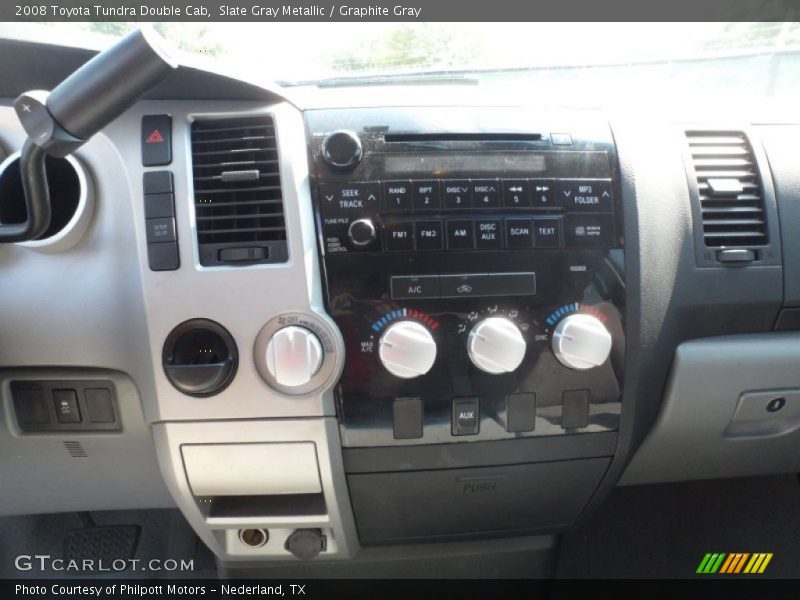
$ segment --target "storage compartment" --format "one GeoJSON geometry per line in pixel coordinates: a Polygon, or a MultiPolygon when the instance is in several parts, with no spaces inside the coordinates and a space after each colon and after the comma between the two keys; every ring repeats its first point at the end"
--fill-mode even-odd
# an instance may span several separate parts
{"type": "Polygon", "coordinates": [[[466,469],[454,469],[348,475],[348,482],[361,544],[375,544],[406,540],[434,539],[497,532],[542,530],[572,524],[590,499],[609,463],[608,457],[591,459],[466,469]]]}

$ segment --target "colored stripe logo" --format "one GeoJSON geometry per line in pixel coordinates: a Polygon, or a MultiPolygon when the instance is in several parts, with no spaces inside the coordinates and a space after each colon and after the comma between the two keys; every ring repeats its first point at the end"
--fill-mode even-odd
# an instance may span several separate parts
{"type": "Polygon", "coordinates": [[[706,553],[703,558],[696,571],[699,574],[763,574],[767,566],[773,557],[773,553],[706,553]]]}

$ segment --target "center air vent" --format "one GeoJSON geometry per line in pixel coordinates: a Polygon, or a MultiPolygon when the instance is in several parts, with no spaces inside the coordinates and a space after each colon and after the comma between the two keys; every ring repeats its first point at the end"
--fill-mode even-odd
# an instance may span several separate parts
{"type": "Polygon", "coordinates": [[[244,117],[196,120],[192,125],[192,152],[196,230],[201,264],[206,266],[285,262],[288,258],[285,223],[277,147],[273,120],[268,114],[244,117]]]}
{"type": "Polygon", "coordinates": [[[769,243],[762,183],[757,163],[750,143],[743,132],[733,131],[686,131],[697,182],[702,220],[704,244],[707,248],[722,249],[731,248],[746,249],[763,246],[769,243]]]}

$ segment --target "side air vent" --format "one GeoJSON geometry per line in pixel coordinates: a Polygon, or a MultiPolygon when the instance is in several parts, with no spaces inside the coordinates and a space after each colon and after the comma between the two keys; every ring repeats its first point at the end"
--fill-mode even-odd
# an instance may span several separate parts
{"type": "Polygon", "coordinates": [[[288,258],[286,232],[277,147],[273,120],[268,114],[244,117],[196,120],[192,125],[191,133],[196,229],[201,264],[207,266],[286,262],[288,258]]]}
{"type": "MultiPolygon", "coordinates": [[[[698,188],[703,230],[703,239],[706,247],[712,249],[740,249],[735,251],[718,254],[721,260],[726,256],[744,256],[741,249],[747,250],[768,245],[769,241],[765,209],[763,185],[753,150],[745,134],[738,131],[686,131],[698,188]]],[[[755,256],[754,251],[747,254],[755,256]]]]}

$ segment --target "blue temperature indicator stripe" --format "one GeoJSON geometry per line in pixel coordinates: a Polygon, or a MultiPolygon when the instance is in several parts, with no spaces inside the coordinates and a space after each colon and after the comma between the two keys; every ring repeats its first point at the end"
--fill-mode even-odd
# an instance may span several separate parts
{"type": "Polygon", "coordinates": [[[383,327],[393,320],[403,317],[407,315],[407,309],[403,308],[404,309],[398,309],[388,313],[374,323],[371,327],[373,331],[377,332],[383,327]]]}
{"type": "Polygon", "coordinates": [[[561,307],[552,313],[547,317],[546,322],[550,326],[554,325],[559,318],[570,313],[577,311],[579,308],[579,303],[572,303],[561,307]]]}

